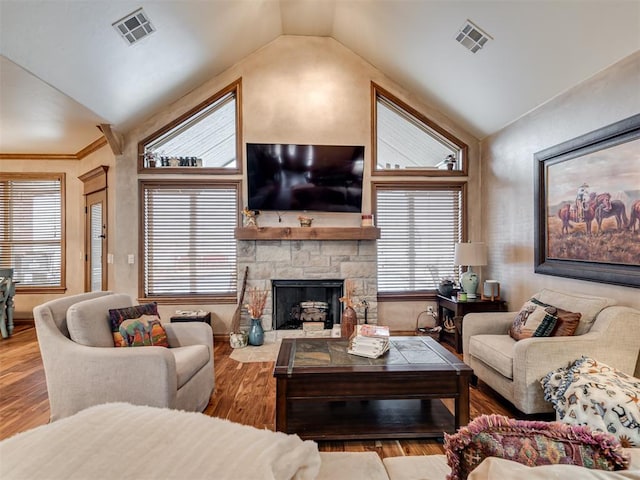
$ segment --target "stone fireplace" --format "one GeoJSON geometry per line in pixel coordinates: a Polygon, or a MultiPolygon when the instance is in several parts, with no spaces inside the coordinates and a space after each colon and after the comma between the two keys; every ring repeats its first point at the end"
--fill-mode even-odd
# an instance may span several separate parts
{"type": "MultiPolygon", "coordinates": [[[[269,240],[237,240],[238,264],[238,280],[240,284],[246,265],[249,269],[247,288],[256,287],[270,292],[261,322],[265,330],[273,330],[280,328],[274,314],[279,306],[273,304],[273,280],[284,281],[296,281],[302,289],[306,280],[319,280],[343,283],[346,278],[354,282],[355,290],[355,302],[367,300],[367,323],[377,323],[377,276],[376,241],[368,239],[346,240],[269,240]]],[[[361,324],[364,320],[364,308],[356,308],[361,324]]],[[[339,322],[339,317],[332,320],[339,322]]],[[[342,295],[342,284],[340,290],[342,295]]]]}

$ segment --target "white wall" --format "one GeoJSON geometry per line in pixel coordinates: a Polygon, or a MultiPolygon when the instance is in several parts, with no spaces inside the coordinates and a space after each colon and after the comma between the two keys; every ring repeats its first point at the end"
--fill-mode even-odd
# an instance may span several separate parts
{"type": "MultiPolygon", "coordinates": [[[[124,154],[117,159],[115,273],[114,288],[136,297],[138,289],[137,265],[127,265],[125,261],[127,253],[137,253],[138,176],[136,169],[137,143],[144,138],[235,80],[242,77],[243,113],[243,142],[343,144],[365,144],[366,168],[364,181],[370,180],[371,126],[370,82],[374,81],[449,130],[469,146],[469,190],[470,238],[478,240],[480,233],[480,219],[478,173],[479,144],[475,138],[455,125],[443,115],[386,77],[378,70],[331,38],[282,36],[272,42],[152,117],[127,134],[124,154]]],[[[414,327],[416,309],[425,307],[395,302],[379,308],[390,319],[404,319],[410,329],[414,327]]],[[[200,305],[196,307],[211,310],[215,333],[226,333],[235,305],[200,305]]],[[[359,225],[360,217],[353,214],[315,215],[314,225],[359,225]]],[[[370,190],[364,190],[363,211],[371,211],[370,190]]],[[[175,309],[190,306],[161,306],[160,312],[164,319],[175,309]]],[[[262,214],[259,221],[263,225],[275,222],[275,215],[262,214]]],[[[284,218],[285,225],[297,225],[296,214],[290,214],[284,218]]]]}
{"type": "Polygon", "coordinates": [[[638,289],[538,274],[534,273],[534,195],[533,186],[534,165],[533,154],[538,151],[623,119],[640,112],[640,52],[637,52],[572,89],[553,99],[499,132],[482,141],[482,214],[483,236],[489,247],[489,266],[484,268],[485,278],[491,277],[501,282],[501,296],[508,301],[510,310],[516,310],[534,293],[543,287],[616,298],[620,304],[640,307],[640,296],[638,289]]]}

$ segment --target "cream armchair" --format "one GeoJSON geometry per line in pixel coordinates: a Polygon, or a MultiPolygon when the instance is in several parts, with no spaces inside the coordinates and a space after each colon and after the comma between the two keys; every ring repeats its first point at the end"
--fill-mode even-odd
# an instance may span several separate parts
{"type": "Polygon", "coordinates": [[[93,405],[117,401],[135,404],[201,412],[207,406],[214,387],[213,338],[211,327],[205,323],[194,322],[163,325],[167,333],[170,348],[158,347],[114,347],[109,324],[108,309],[132,306],[130,296],[108,292],[92,292],[56,299],[34,308],[34,319],[45,372],[50,406],[51,421],[66,417],[93,405]]]}
{"type": "Polygon", "coordinates": [[[545,400],[540,381],[548,372],[565,366],[584,355],[589,356],[633,376],[638,360],[640,345],[640,311],[629,307],[613,306],[614,301],[600,297],[591,297],[546,290],[533,296],[542,302],[567,310],[581,313],[582,317],[575,336],[530,338],[516,341],[508,335],[508,331],[517,312],[475,313],[466,315],[463,322],[463,356],[465,363],[472,367],[476,376],[508,400],[519,410],[526,414],[553,412],[553,405],[545,400]]]}

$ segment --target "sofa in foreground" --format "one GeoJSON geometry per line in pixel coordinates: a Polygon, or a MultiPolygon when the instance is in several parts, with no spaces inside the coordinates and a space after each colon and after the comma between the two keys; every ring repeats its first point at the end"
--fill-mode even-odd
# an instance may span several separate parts
{"type": "MultiPolygon", "coordinates": [[[[67,418],[22,433],[0,442],[0,476],[3,480],[42,479],[178,479],[259,480],[263,479],[336,480],[444,480],[450,472],[445,455],[393,457],[381,460],[375,452],[319,452],[315,442],[301,440],[298,436],[258,429],[197,413],[119,403],[112,403],[92,407],[67,418]]],[[[492,457],[485,460],[468,476],[470,480],[519,478],[526,479],[572,478],[586,480],[640,479],[640,448],[625,451],[631,455],[630,469],[608,472],[588,469],[572,465],[555,465],[530,468],[515,462],[492,457]]]]}

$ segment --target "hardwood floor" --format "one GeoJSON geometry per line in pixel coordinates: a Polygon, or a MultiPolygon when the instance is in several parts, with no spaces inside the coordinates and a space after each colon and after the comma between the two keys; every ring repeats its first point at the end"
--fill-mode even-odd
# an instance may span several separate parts
{"type": "MultiPolygon", "coordinates": [[[[0,341],[0,440],[48,422],[49,412],[45,379],[34,327],[27,324],[18,324],[11,338],[0,341]]],[[[204,413],[260,428],[275,430],[275,380],[273,376],[274,362],[252,363],[239,363],[228,358],[232,350],[227,341],[220,339],[215,342],[216,389],[204,413]]],[[[375,451],[383,458],[389,456],[414,455],[443,453],[442,444],[435,440],[382,440],[378,441],[318,442],[321,451],[375,451]]],[[[471,418],[487,413],[495,413],[517,418],[526,418],[491,390],[480,382],[479,388],[471,388],[471,418]]],[[[452,409],[452,400],[447,406],[452,409]]]]}

